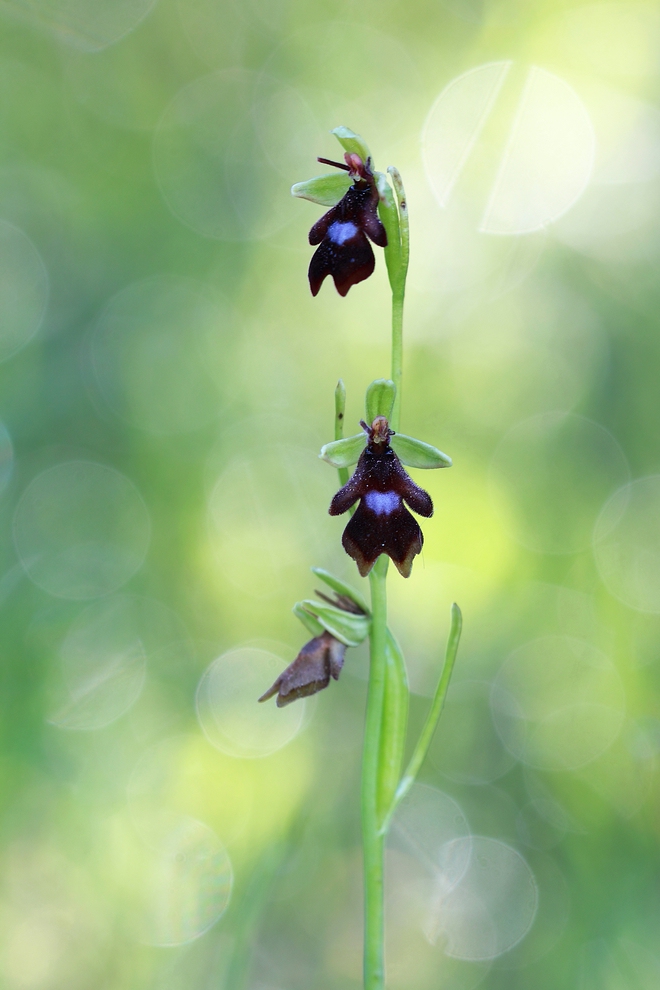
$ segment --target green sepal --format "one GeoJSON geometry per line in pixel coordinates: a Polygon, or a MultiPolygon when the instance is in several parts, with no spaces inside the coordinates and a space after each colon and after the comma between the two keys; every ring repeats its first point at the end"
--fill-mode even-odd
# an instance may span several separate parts
{"type": "Polygon", "coordinates": [[[324,629],[347,646],[358,646],[368,636],[370,627],[370,618],[365,615],[360,615],[349,612],[326,603],[313,600],[303,600],[302,607],[313,614],[324,629]]]}
{"type": "Polygon", "coordinates": [[[314,637],[321,635],[324,631],[324,627],[308,612],[304,609],[301,603],[296,603],[292,610],[294,614],[303,624],[314,637]]]}
{"type": "Polygon", "coordinates": [[[322,447],[319,457],[335,468],[345,468],[357,463],[362,452],[367,442],[367,434],[363,433],[331,442],[322,447]]]}
{"type": "Polygon", "coordinates": [[[345,126],[339,126],[331,131],[336,137],[346,152],[358,154],[363,162],[366,163],[367,159],[371,157],[370,151],[367,145],[361,137],[345,126]]]}
{"type": "Polygon", "coordinates": [[[347,172],[337,170],[337,172],[320,176],[296,183],[291,188],[291,194],[295,197],[305,199],[320,205],[328,207],[333,207],[342,199],[353,182],[347,172]]]}
{"type": "Polygon", "coordinates": [[[366,421],[368,425],[372,424],[374,419],[378,416],[383,416],[390,421],[396,393],[396,387],[393,381],[386,379],[379,379],[372,382],[367,389],[365,399],[366,421]]]}
{"type": "Polygon", "coordinates": [[[390,438],[390,444],[402,463],[413,468],[434,469],[452,466],[452,459],[432,445],[399,433],[397,433],[390,438]]]}
{"type": "Polygon", "coordinates": [[[381,173],[375,173],[376,181],[379,195],[378,210],[379,216],[386,231],[388,243],[384,250],[386,264],[390,284],[393,292],[399,291],[402,278],[406,280],[402,270],[401,234],[398,208],[392,188],[385,174],[381,173]]]}
{"type": "Polygon", "coordinates": [[[405,662],[400,648],[394,636],[388,629],[385,646],[385,687],[383,705],[383,716],[381,725],[377,805],[379,822],[383,823],[393,801],[400,780],[405,750],[409,700],[409,692],[405,662]]]}
{"type": "Polygon", "coordinates": [[[311,567],[312,572],[323,581],[332,589],[338,593],[347,597],[357,605],[367,616],[370,615],[370,609],[366,601],[360,592],[351,585],[337,578],[329,572],[324,569],[317,567],[311,567]]]}

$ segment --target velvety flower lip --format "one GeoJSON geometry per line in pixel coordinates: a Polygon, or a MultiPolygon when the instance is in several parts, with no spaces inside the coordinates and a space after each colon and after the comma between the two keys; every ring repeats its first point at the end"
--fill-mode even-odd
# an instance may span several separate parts
{"type": "Polygon", "coordinates": [[[346,296],[351,286],[367,278],[373,273],[375,265],[374,254],[368,238],[380,247],[387,247],[387,235],[377,213],[379,196],[369,158],[365,163],[356,153],[345,153],[345,165],[324,159],[318,161],[347,170],[354,181],[338,204],[333,207],[312,226],[309,235],[310,245],[319,245],[311,260],[308,275],[312,294],[316,297],[325,278],[330,274],[340,295],[346,296]]]}
{"type": "MultiPolygon", "coordinates": [[[[347,646],[326,630],[304,645],[295,659],[278,677],[273,684],[258,700],[262,703],[277,694],[276,703],[278,707],[283,707],[300,698],[306,697],[326,688],[330,682],[330,678],[337,680],[343,667],[347,646]]],[[[357,604],[345,595],[337,593],[334,599],[317,590],[318,595],[332,606],[357,615],[365,614],[357,604]]]]}
{"type": "Polygon", "coordinates": [[[401,574],[406,578],[410,575],[414,557],[422,550],[423,536],[419,525],[404,503],[421,516],[430,517],[433,512],[433,503],[428,493],[415,484],[406,472],[390,444],[390,436],[394,435],[385,417],[377,416],[371,426],[361,423],[368,436],[367,446],[361,454],[355,472],[344,487],[339,490],[332,499],[329,511],[332,516],[344,513],[360,500],[358,507],[344,530],[342,541],[345,550],[355,561],[362,576],[366,576],[379,556],[384,553],[391,558],[401,574]]]}

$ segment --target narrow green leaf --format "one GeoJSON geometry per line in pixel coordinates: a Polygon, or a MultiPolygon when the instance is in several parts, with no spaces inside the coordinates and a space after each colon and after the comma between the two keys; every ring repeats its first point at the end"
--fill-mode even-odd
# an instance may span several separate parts
{"type": "MultiPolygon", "coordinates": [[[[345,419],[346,391],[343,381],[340,378],[335,390],[335,407],[334,440],[337,441],[343,439],[343,432],[345,419]]],[[[347,467],[338,467],[338,474],[339,484],[341,488],[347,483],[349,476],[347,467]]]]}
{"type": "Polygon", "coordinates": [[[455,602],[451,608],[451,624],[446,648],[445,661],[428,715],[405,772],[394,794],[391,804],[385,814],[381,828],[381,834],[386,834],[396,809],[407,793],[414,782],[428,752],[443,709],[456,658],[462,630],[462,612],[455,602]]]}
{"type": "Polygon", "coordinates": [[[295,197],[305,199],[326,207],[333,207],[343,198],[353,181],[345,171],[338,171],[333,173],[320,176],[296,183],[291,188],[291,194],[295,197]]]}
{"type": "Polygon", "coordinates": [[[394,194],[386,175],[382,173],[375,173],[379,195],[378,212],[387,234],[388,243],[384,250],[387,270],[392,291],[396,293],[400,291],[405,280],[405,274],[402,267],[401,234],[398,209],[394,194]]]}
{"type": "Polygon", "coordinates": [[[361,434],[356,435],[331,442],[322,447],[319,457],[324,460],[332,466],[338,468],[345,468],[357,463],[361,453],[366,445],[367,439],[366,435],[363,431],[361,434]]]}
{"type": "Polygon", "coordinates": [[[346,596],[352,600],[366,615],[370,615],[370,609],[365,599],[360,592],[351,585],[337,578],[329,572],[319,567],[311,567],[312,572],[328,585],[332,589],[338,593],[346,596]]]}
{"type": "Polygon", "coordinates": [[[443,468],[452,466],[452,461],[450,457],[431,445],[411,437],[397,433],[391,439],[390,444],[403,464],[414,468],[429,469],[443,468]]]}
{"type": "Polygon", "coordinates": [[[339,126],[331,131],[336,137],[346,152],[358,154],[364,163],[372,156],[367,145],[361,137],[345,126],[339,126]]]}
{"type": "Polygon", "coordinates": [[[381,725],[378,790],[378,812],[379,822],[383,822],[392,803],[400,778],[405,748],[409,701],[409,693],[405,663],[401,650],[395,638],[388,628],[385,651],[386,669],[383,708],[383,716],[381,725]]]}
{"type": "Polygon", "coordinates": [[[370,426],[377,416],[383,416],[389,420],[390,419],[396,393],[396,388],[393,382],[388,379],[379,379],[372,382],[367,389],[365,399],[366,421],[370,426]]]}
{"type": "Polygon", "coordinates": [[[314,600],[303,600],[302,606],[316,617],[320,624],[337,639],[348,646],[358,646],[368,636],[370,627],[370,620],[368,616],[351,613],[326,603],[314,600]]]}
{"type": "Polygon", "coordinates": [[[296,603],[293,607],[292,611],[314,637],[321,635],[325,628],[308,612],[303,607],[301,603],[296,603]]]}

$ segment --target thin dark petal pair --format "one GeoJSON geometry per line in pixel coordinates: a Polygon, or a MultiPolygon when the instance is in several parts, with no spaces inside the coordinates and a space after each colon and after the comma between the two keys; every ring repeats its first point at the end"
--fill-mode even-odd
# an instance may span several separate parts
{"type": "Polygon", "coordinates": [[[410,575],[414,557],[422,551],[423,536],[419,525],[403,503],[420,515],[430,517],[433,512],[433,503],[428,493],[416,485],[403,468],[389,441],[392,434],[385,417],[377,417],[370,427],[362,423],[368,435],[368,443],[361,455],[354,473],[346,485],[335,494],[329,509],[330,515],[338,515],[347,511],[360,499],[358,507],[344,530],[342,541],[345,550],[355,561],[362,576],[366,576],[379,556],[387,553],[404,578],[410,575]]]}
{"type": "Polygon", "coordinates": [[[364,164],[358,155],[346,153],[346,165],[328,162],[347,169],[354,181],[340,202],[315,223],[309,233],[310,245],[319,245],[310,263],[308,275],[313,296],[317,295],[325,278],[330,274],[340,295],[345,296],[353,285],[367,278],[373,273],[375,265],[374,254],[368,238],[381,247],[387,247],[387,235],[377,213],[378,193],[369,160],[364,164]]]}

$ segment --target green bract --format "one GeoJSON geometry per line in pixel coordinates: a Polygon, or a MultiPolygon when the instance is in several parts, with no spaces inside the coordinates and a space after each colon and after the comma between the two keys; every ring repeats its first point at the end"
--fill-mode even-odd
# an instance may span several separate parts
{"type": "Polygon", "coordinates": [[[366,615],[370,615],[370,610],[364,597],[351,585],[345,582],[323,569],[318,567],[311,567],[312,572],[327,584],[328,586],[339,594],[347,597],[355,603],[366,615]]]}
{"type": "Polygon", "coordinates": [[[350,647],[358,646],[368,636],[370,627],[370,620],[369,616],[352,613],[323,602],[312,600],[303,600],[299,605],[314,616],[325,630],[341,642],[350,647]]]}
{"type": "Polygon", "coordinates": [[[303,624],[311,634],[315,637],[319,636],[324,632],[324,628],[309,612],[304,609],[300,603],[296,603],[292,610],[294,614],[303,624]]]}
{"type": "Polygon", "coordinates": [[[381,173],[374,173],[379,194],[378,213],[387,234],[388,243],[384,251],[389,281],[393,292],[399,292],[405,279],[405,273],[402,269],[401,233],[398,208],[392,188],[385,174],[381,173]]]}
{"type": "Polygon", "coordinates": [[[305,199],[323,206],[330,207],[337,205],[349,189],[353,182],[348,173],[343,171],[338,171],[333,173],[319,176],[308,180],[296,183],[291,188],[291,192],[294,197],[305,199]]]}
{"type": "Polygon", "coordinates": [[[362,138],[350,129],[344,126],[339,126],[331,131],[336,137],[346,152],[357,154],[365,164],[371,156],[371,154],[368,147],[362,138]]]}
{"type": "Polygon", "coordinates": [[[433,446],[426,443],[396,432],[390,439],[391,446],[403,464],[412,467],[424,469],[433,469],[453,466],[451,458],[433,446]]]}
{"type": "Polygon", "coordinates": [[[383,416],[389,421],[390,420],[396,392],[395,384],[390,379],[379,379],[372,382],[367,389],[365,400],[366,418],[367,425],[371,425],[376,417],[383,416]]]}
{"type": "Polygon", "coordinates": [[[361,454],[367,443],[367,435],[363,432],[353,436],[330,442],[322,447],[319,457],[335,468],[345,468],[357,463],[361,454]]]}

